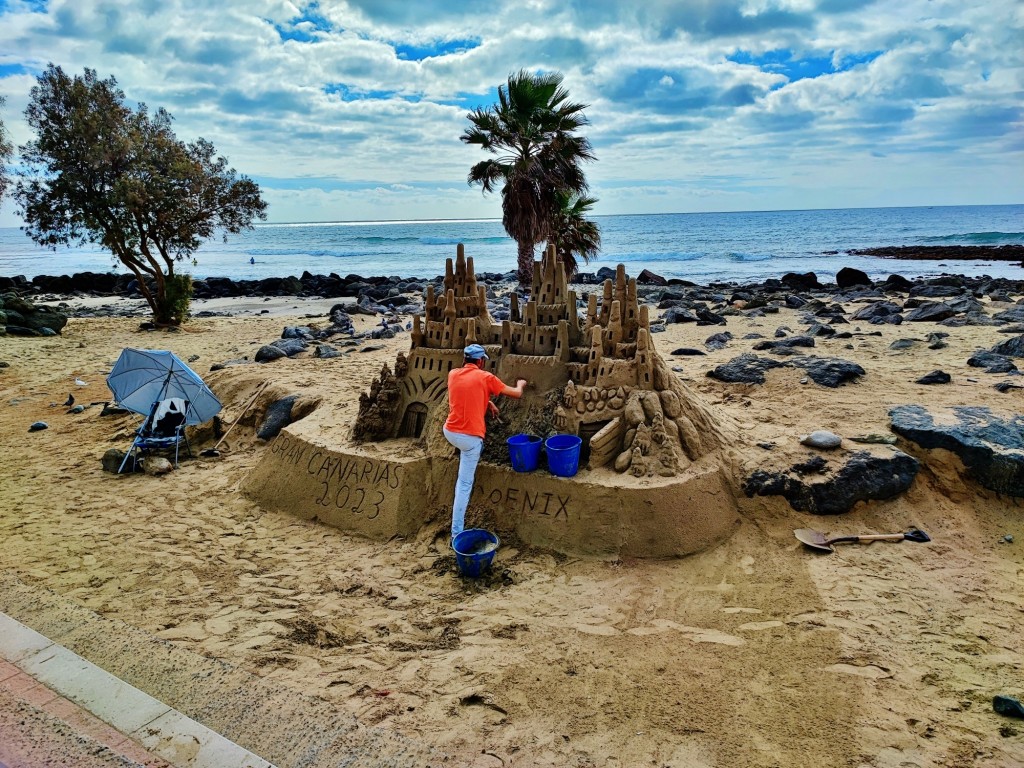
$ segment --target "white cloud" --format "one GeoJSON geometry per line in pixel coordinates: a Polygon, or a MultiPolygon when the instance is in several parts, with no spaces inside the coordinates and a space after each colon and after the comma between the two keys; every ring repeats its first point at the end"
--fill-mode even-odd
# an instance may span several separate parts
{"type": "MultiPolygon", "coordinates": [[[[837,206],[1017,202],[1024,200],[1023,161],[1021,144],[1024,12],[1015,0],[974,4],[943,0],[650,0],[642,5],[609,0],[534,0],[529,3],[436,0],[260,1],[143,0],[130,4],[107,0],[51,0],[44,4],[0,4],[0,94],[8,98],[2,117],[17,144],[30,138],[21,116],[36,74],[50,61],[77,75],[85,66],[115,77],[129,98],[169,109],[180,138],[208,137],[238,170],[263,182],[272,220],[500,216],[500,200],[465,185],[465,174],[481,153],[458,142],[468,109],[484,103],[509,73],[524,67],[562,71],[572,97],[587,104],[598,162],[589,169],[600,213],[837,206]]],[[[9,202],[0,213],[0,225],[16,224],[9,202]]]]}

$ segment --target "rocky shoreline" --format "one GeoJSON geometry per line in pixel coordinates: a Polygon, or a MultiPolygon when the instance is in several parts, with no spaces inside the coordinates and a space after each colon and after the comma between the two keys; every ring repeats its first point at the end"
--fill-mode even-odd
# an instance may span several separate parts
{"type": "Polygon", "coordinates": [[[996,246],[968,246],[960,245],[938,246],[891,246],[851,250],[851,254],[903,260],[975,260],[1018,261],[1024,267],[1024,245],[1007,244],[996,246]]]}
{"type": "MultiPolygon", "coordinates": [[[[388,306],[394,306],[397,298],[423,292],[427,284],[438,286],[443,282],[443,274],[430,278],[416,277],[313,274],[305,270],[301,276],[274,277],[257,280],[237,280],[226,277],[211,277],[194,280],[194,299],[283,297],[367,299],[388,306]]],[[[136,279],[130,274],[83,272],[70,275],[39,275],[32,278],[0,276],[0,293],[13,292],[39,302],[82,296],[142,299],[136,279]]],[[[1024,262],[1024,245],[997,246],[904,246],[862,249],[850,253],[905,260],[987,260],[1024,262]]],[[[665,278],[646,269],[636,275],[638,286],[654,286],[681,289],[738,289],[756,293],[778,290],[780,286],[798,289],[829,290],[830,284],[819,283],[816,273],[786,274],[779,278],[750,283],[733,282],[713,283],[703,286],[678,278],[665,278]]],[[[911,280],[894,274],[883,281],[871,281],[865,273],[848,266],[840,270],[832,287],[842,290],[857,285],[874,285],[907,288],[939,281],[956,280],[970,291],[994,280],[983,276],[972,278],[956,275],[943,275],[936,278],[911,280]]],[[[615,269],[605,266],[594,272],[580,272],[571,281],[586,292],[588,286],[601,285],[606,279],[615,277],[615,269]]],[[[477,272],[477,281],[490,287],[515,286],[516,272],[477,272]]],[[[1024,274],[1021,281],[999,280],[1006,284],[1024,283],[1024,274]]]]}

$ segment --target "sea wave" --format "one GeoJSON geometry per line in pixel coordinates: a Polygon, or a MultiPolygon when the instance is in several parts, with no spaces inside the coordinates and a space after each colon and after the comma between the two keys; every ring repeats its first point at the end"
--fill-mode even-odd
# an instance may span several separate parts
{"type": "Polygon", "coordinates": [[[703,259],[707,255],[702,252],[620,252],[618,253],[602,253],[599,257],[601,261],[606,263],[631,262],[678,262],[697,261],[703,259]]]}
{"type": "Polygon", "coordinates": [[[1013,244],[1024,244],[1024,232],[969,232],[939,236],[928,236],[920,238],[923,243],[957,243],[990,245],[1013,244]]]}
{"type": "Polygon", "coordinates": [[[442,245],[475,244],[500,244],[512,242],[510,238],[502,236],[466,237],[448,237],[432,236],[415,238],[416,241],[425,245],[442,245]]]}
{"type": "Polygon", "coordinates": [[[731,252],[727,255],[730,261],[743,263],[769,261],[775,258],[772,254],[766,253],[731,252]]]}
{"type": "Polygon", "coordinates": [[[350,258],[377,257],[384,255],[379,252],[357,251],[349,250],[315,249],[260,248],[249,248],[243,253],[256,257],[279,257],[283,258],[298,257],[350,258]]]}

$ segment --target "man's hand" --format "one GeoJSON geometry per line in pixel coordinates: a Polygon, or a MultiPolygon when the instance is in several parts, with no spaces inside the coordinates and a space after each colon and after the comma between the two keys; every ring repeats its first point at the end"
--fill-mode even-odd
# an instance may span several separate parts
{"type": "Polygon", "coordinates": [[[495,418],[499,417],[500,413],[499,409],[493,401],[488,401],[487,406],[487,413],[491,416],[495,418]]]}
{"type": "Polygon", "coordinates": [[[522,393],[528,385],[527,380],[523,379],[518,379],[516,386],[520,393],[522,393]]]}

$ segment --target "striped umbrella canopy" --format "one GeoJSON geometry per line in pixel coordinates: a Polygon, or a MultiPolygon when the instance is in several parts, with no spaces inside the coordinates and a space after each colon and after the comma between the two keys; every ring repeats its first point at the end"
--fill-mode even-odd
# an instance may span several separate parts
{"type": "Polygon", "coordinates": [[[185,424],[198,425],[212,418],[221,410],[222,404],[197,373],[170,351],[124,348],[107,378],[107,384],[117,402],[126,409],[147,416],[151,415],[155,403],[171,398],[179,398],[188,402],[185,424]]]}

